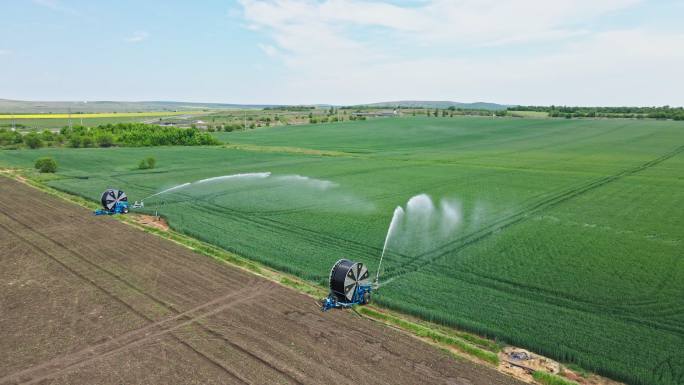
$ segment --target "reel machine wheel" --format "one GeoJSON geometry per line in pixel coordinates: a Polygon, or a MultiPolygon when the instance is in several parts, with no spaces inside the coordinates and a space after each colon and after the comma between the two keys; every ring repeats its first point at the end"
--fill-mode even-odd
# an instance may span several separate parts
{"type": "Polygon", "coordinates": [[[123,191],[114,189],[108,189],[101,195],[101,202],[104,209],[110,211],[114,210],[117,203],[122,202],[127,202],[127,196],[123,191]]]}
{"type": "MultiPolygon", "coordinates": [[[[369,274],[367,269],[361,262],[355,262],[345,259],[339,259],[333,266],[330,273],[329,280],[331,293],[333,293],[339,300],[348,302],[352,301],[357,289],[361,285],[367,285],[369,274]]],[[[367,298],[364,294],[364,300],[367,298]]]]}

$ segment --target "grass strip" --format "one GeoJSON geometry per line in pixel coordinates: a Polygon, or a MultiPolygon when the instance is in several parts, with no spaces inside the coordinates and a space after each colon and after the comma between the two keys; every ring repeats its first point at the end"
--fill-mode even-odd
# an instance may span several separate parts
{"type": "Polygon", "coordinates": [[[576,382],[567,380],[559,376],[545,372],[541,371],[536,371],[532,374],[534,379],[542,384],[547,385],[579,385],[576,382]]]}
{"type": "Polygon", "coordinates": [[[498,355],[492,352],[478,348],[461,339],[443,334],[426,327],[391,315],[379,312],[367,307],[360,307],[356,310],[369,317],[400,328],[410,332],[420,337],[428,338],[434,342],[452,347],[460,351],[478,358],[495,365],[499,365],[499,359],[498,355]]]}

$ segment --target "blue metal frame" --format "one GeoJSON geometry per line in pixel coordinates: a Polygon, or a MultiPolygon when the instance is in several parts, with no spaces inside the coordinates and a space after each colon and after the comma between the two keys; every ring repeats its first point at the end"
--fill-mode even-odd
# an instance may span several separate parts
{"type": "Polygon", "coordinates": [[[372,289],[372,285],[359,285],[350,302],[338,300],[336,296],[332,292],[323,300],[322,305],[321,311],[326,311],[335,308],[349,308],[355,305],[364,304],[364,295],[367,293],[371,293],[372,289]]]}
{"type": "Polygon", "coordinates": [[[129,210],[129,206],[127,202],[118,202],[114,207],[112,210],[99,209],[94,212],[95,215],[106,215],[123,214],[128,213],[129,210]]]}

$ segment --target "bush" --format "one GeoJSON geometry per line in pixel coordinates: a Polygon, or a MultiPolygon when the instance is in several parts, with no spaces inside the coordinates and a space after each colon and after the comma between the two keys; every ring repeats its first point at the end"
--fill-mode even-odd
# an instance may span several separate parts
{"type": "Polygon", "coordinates": [[[81,146],[81,137],[77,135],[72,135],[69,139],[69,146],[75,148],[77,148],[81,146]]]}
{"type": "Polygon", "coordinates": [[[96,141],[99,147],[111,147],[114,143],[114,137],[111,133],[105,132],[103,132],[98,134],[95,138],[96,141]]]}
{"type": "Polygon", "coordinates": [[[83,136],[81,139],[81,143],[82,147],[92,147],[94,142],[93,138],[90,136],[83,136]]]}
{"type": "Polygon", "coordinates": [[[49,130],[45,130],[41,133],[41,137],[43,141],[50,142],[55,141],[55,134],[54,134],[49,130]]]}
{"type": "Polygon", "coordinates": [[[57,168],[57,164],[55,160],[49,157],[43,157],[38,159],[37,159],[34,166],[37,169],[42,173],[52,173],[56,172],[57,168]]]}
{"type": "Polygon", "coordinates": [[[44,144],[42,140],[38,134],[34,132],[25,135],[23,139],[24,139],[24,143],[30,148],[32,149],[36,149],[42,147],[43,147],[44,144]]]}
{"type": "Polygon", "coordinates": [[[156,163],[156,159],[153,157],[149,157],[141,160],[138,165],[138,169],[151,169],[155,167],[156,163]]]}
{"type": "Polygon", "coordinates": [[[9,130],[1,127],[0,132],[0,145],[14,145],[22,143],[24,139],[20,133],[15,131],[9,130]]]}
{"type": "Polygon", "coordinates": [[[153,157],[149,157],[145,160],[147,160],[148,168],[150,168],[151,169],[155,167],[156,163],[156,159],[153,157]]]}

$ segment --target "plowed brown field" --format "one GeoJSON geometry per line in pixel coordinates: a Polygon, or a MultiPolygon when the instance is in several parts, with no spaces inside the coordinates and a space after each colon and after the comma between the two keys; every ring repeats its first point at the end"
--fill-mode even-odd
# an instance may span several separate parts
{"type": "Polygon", "coordinates": [[[456,360],[435,348],[402,333],[342,310],[321,313],[311,298],[193,252],[181,246],[143,232],[108,217],[96,217],[83,208],[68,203],[0,175],[0,384],[26,383],[57,384],[220,384],[228,383],[269,384],[296,383],[307,384],[522,384],[491,369],[463,360],[456,360]]]}

